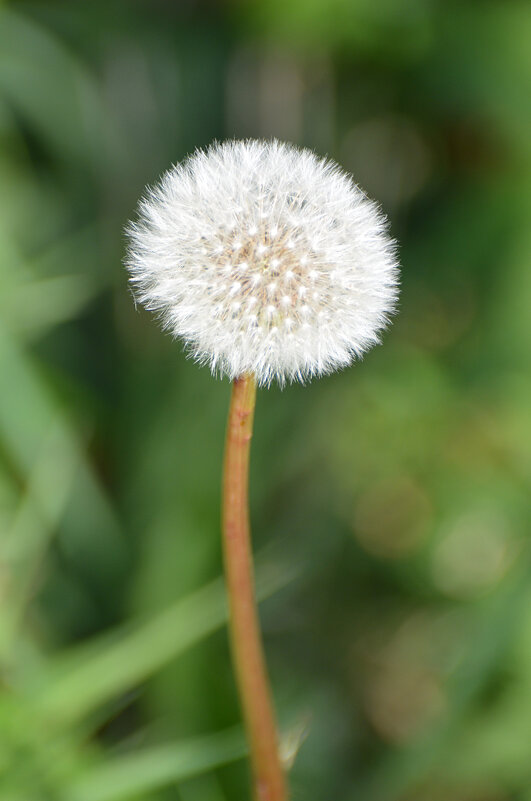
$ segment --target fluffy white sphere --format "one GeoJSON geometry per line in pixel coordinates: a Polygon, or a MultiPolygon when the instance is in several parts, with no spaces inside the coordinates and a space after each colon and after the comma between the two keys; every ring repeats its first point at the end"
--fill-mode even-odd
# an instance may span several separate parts
{"type": "Polygon", "coordinates": [[[232,379],[246,373],[254,374],[259,384],[312,377],[345,366],[377,342],[397,299],[398,270],[393,242],[388,236],[385,218],[350,177],[332,162],[315,156],[311,151],[274,141],[247,140],[213,144],[206,152],[198,151],[182,163],[170,169],[140,202],[138,220],[128,226],[129,244],[127,263],[136,299],[160,314],[163,324],[174,336],[183,338],[195,359],[232,379]]]}

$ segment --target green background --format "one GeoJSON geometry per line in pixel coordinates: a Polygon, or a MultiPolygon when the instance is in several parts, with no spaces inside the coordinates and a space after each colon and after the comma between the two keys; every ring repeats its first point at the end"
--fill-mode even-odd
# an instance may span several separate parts
{"type": "Polygon", "coordinates": [[[239,801],[249,798],[240,720],[227,647],[219,538],[220,467],[230,386],[191,363],[148,314],[134,308],[123,267],[124,228],[146,183],[198,146],[226,137],[277,136],[328,154],[346,167],[387,212],[401,251],[402,287],[399,314],[380,346],[347,371],[307,385],[259,391],[252,461],[252,513],[266,647],[295,801],[531,801],[531,372],[531,7],[527,2],[434,0],[246,0],[227,2],[41,1],[0,4],[0,798],[4,801],[239,801]]]}

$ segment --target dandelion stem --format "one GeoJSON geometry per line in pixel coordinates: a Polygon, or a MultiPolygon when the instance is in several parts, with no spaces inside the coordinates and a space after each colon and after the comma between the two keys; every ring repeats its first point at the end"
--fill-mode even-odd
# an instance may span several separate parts
{"type": "Polygon", "coordinates": [[[255,801],[287,801],[287,789],[279,754],[276,726],[260,633],[258,616],[254,593],[254,583],[248,507],[248,476],[250,445],[252,433],[256,391],[255,379],[251,376],[244,376],[234,381],[228,421],[224,466],[223,497],[223,539],[225,568],[230,610],[230,634],[233,660],[238,688],[249,744],[255,801]]]}

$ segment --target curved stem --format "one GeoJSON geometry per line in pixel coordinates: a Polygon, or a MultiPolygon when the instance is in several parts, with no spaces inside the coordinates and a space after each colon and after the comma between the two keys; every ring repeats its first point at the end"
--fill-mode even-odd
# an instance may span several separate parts
{"type": "Polygon", "coordinates": [[[249,743],[255,801],[287,801],[287,789],[279,754],[275,719],[265,664],[254,592],[254,582],[248,508],[248,473],[256,391],[254,377],[244,376],[234,381],[228,421],[224,466],[223,497],[223,540],[225,569],[230,611],[230,635],[233,660],[240,699],[249,743]]]}

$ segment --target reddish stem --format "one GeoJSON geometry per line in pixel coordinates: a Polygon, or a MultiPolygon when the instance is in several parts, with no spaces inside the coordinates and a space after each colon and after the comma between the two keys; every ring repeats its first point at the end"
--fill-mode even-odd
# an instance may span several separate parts
{"type": "Polygon", "coordinates": [[[248,476],[250,445],[252,434],[256,389],[254,377],[244,376],[234,381],[228,421],[224,466],[223,499],[223,538],[225,569],[230,611],[230,633],[232,654],[239,694],[249,743],[255,801],[288,801],[287,789],[279,754],[276,726],[261,640],[259,623],[254,593],[254,582],[248,506],[248,476]]]}

